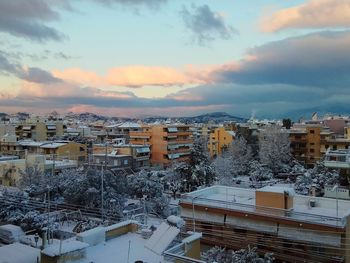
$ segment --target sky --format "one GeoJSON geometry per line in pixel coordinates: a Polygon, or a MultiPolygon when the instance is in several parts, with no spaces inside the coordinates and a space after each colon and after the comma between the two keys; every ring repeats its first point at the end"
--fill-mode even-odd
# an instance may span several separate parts
{"type": "Polygon", "coordinates": [[[205,113],[223,111],[237,116],[248,117],[252,116],[270,118],[293,117],[305,117],[313,112],[350,113],[350,0],[219,0],[55,0],[0,0],[0,112],[14,113],[19,111],[40,114],[52,112],[91,112],[104,115],[124,117],[163,116],[193,116],[205,113]]]}

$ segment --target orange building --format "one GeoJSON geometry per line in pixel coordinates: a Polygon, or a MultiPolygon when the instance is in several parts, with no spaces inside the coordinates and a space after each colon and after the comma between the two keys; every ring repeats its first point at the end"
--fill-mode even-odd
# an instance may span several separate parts
{"type": "Polygon", "coordinates": [[[191,150],[192,145],[193,147],[193,141],[192,134],[188,125],[156,125],[154,126],[144,126],[138,131],[130,131],[130,144],[149,145],[151,150],[151,164],[154,166],[158,166],[165,167],[170,165],[174,162],[186,162],[190,160],[191,150]]]}

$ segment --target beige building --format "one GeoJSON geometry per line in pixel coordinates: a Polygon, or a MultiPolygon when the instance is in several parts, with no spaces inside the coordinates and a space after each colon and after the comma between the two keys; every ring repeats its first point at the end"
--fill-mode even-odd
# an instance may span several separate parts
{"type": "Polygon", "coordinates": [[[77,161],[71,160],[52,160],[46,159],[45,155],[32,154],[28,154],[25,159],[13,159],[5,160],[0,158],[0,185],[11,186],[18,186],[18,182],[19,182],[23,173],[29,168],[33,168],[42,173],[51,172],[57,173],[65,169],[70,169],[79,167],[77,161]]]}
{"type": "Polygon", "coordinates": [[[184,195],[180,201],[181,215],[186,221],[187,229],[203,233],[202,242],[211,246],[216,245],[236,249],[244,248],[249,245],[256,246],[261,253],[272,252],[277,261],[284,262],[350,262],[350,201],[327,198],[297,195],[292,188],[268,186],[258,190],[221,186],[217,185],[189,193],[184,195]]]}
{"type": "Polygon", "coordinates": [[[0,142],[0,154],[5,155],[13,155],[18,156],[21,158],[25,158],[26,153],[29,154],[42,154],[52,156],[58,159],[65,159],[76,160],[79,164],[83,164],[87,159],[87,146],[84,144],[68,141],[43,141],[21,140],[23,141],[11,142],[0,142]]]}
{"type": "Polygon", "coordinates": [[[16,124],[15,129],[16,136],[18,137],[18,140],[26,139],[30,139],[36,141],[44,141],[48,139],[53,138],[57,136],[63,136],[66,130],[66,126],[61,122],[60,121],[56,122],[43,121],[33,122],[29,122],[29,121],[24,123],[18,124],[16,124]]]}

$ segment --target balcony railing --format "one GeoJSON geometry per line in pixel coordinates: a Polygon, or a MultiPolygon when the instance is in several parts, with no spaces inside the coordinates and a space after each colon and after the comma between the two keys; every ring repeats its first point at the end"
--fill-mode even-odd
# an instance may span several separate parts
{"type": "Polygon", "coordinates": [[[300,212],[296,212],[292,210],[279,209],[273,208],[263,207],[252,205],[213,199],[196,196],[186,195],[186,194],[181,197],[181,203],[185,203],[193,205],[199,205],[207,207],[219,208],[232,211],[238,211],[243,213],[247,213],[266,216],[277,218],[286,219],[301,222],[307,222],[313,224],[318,224],[331,226],[344,227],[346,222],[344,218],[340,218],[329,216],[318,215],[307,213],[300,212]]]}

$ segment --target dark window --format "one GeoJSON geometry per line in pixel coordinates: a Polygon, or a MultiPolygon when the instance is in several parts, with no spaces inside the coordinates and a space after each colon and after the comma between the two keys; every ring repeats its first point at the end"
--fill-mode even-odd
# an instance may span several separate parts
{"type": "Polygon", "coordinates": [[[310,130],[310,133],[313,134],[316,132],[314,130],[310,130]]]}
{"type": "Polygon", "coordinates": [[[310,153],[314,153],[314,149],[310,149],[310,153]]]}

